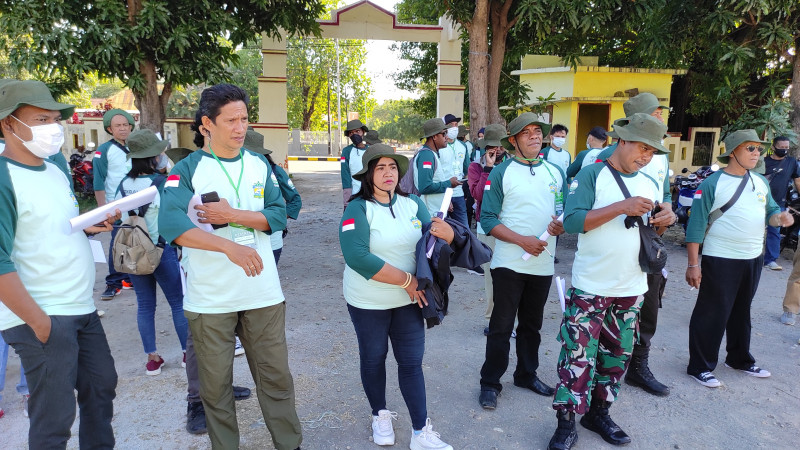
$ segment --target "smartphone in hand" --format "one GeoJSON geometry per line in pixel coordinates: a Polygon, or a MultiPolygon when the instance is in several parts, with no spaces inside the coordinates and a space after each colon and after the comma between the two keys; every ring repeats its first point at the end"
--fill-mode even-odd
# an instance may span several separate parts
{"type": "MultiPolygon", "coordinates": [[[[201,202],[204,204],[217,202],[221,201],[216,191],[212,191],[207,193],[201,194],[201,202]]],[[[228,226],[228,224],[211,224],[213,229],[217,229],[222,228],[228,226]]]]}

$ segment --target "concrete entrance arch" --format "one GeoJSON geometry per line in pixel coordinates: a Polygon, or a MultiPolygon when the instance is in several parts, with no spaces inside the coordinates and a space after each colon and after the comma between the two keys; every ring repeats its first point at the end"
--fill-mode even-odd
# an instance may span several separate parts
{"type": "MultiPolygon", "coordinates": [[[[464,112],[464,86],[460,84],[461,62],[461,42],[458,29],[449,19],[441,17],[438,25],[399,24],[395,15],[367,0],[362,0],[332,11],[330,20],[318,20],[324,38],[385,40],[419,42],[438,43],[437,116],[442,117],[447,113],[460,114],[464,112]]],[[[259,79],[259,123],[253,124],[254,128],[263,134],[273,152],[274,161],[287,163],[288,138],[287,101],[287,79],[286,66],[287,60],[286,35],[280,40],[262,37],[263,74],[259,79]]]]}

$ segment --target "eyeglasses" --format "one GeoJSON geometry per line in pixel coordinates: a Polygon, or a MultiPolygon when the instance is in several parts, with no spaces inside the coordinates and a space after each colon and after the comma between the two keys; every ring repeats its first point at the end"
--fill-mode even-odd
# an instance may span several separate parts
{"type": "Polygon", "coordinates": [[[442,131],[442,132],[437,135],[446,136],[447,136],[447,131],[442,131]]]}
{"type": "Polygon", "coordinates": [[[745,147],[746,150],[751,153],[757,150],[759,153],[763,153],[765,147],[761,146],[750,145],[745,147]]]}

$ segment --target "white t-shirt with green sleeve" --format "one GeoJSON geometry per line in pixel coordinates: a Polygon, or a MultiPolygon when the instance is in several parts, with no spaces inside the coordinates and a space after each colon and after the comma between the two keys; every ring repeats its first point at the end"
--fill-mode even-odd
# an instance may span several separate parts
{"type": "Polygon", "coordinates": [[[654,179],[659,186],[662,186],[663,195],[659,200],[659,202],[671,202],[671,195],[669,183],[669,162],[668,155],[664,154],[655,154],[652,158],[650,162],[639,171],[654,179]]]}
{"type": "Polygon", "coordinates": [[[93,182],[95,191],[105,191],[105,196],[108,202],[115,198],[117,187],[124,176],[131,170],[132,161],[126,157],[128,153],[126,147],[112,139],[99,146],[93,159],[93,182]]]}
{"type": "MultiPolygon", "coordinates": [[[[647,290],[647,279],[639,264],[640,237],[637,227],[626,229],[624,223],[626,215],[620,215],[598,227],[584,233],[584,224],[586,216],[589,211],[603,208],[617,202],[623,201],[625,197],[610,170],[605,164],[597,163],[582,169],[576,176],[570,185],[565,207],[564,228],[567,233],[579,233],[577,248],[572,270],[572,286],[591,294],[610,297],[624,297],[644,294],[647,290]]],[[[620,174],[621,178],[632,196],[640,196],[654,201],[662,198],[661,187],[649,176],[639,171],[632,174],[620,174]]]]}
{"type": "Polygon", "coordinates": [[[437,153],[427,147],[423,147],[412,160],[415,166],[414,175],[414,183],[419,192],[419,196],[428,209],[430,215],[432,216],[439,212],[444,198],[444,193],[451,185],[444,169],[444,164],[437,153]]]}
{"type": "Polygon", "coordinates": [[[781,211],[772,197],[768,181],[761,175],[751,171],[750,179],[736,202],[708,228],[708,235],[705,234],[710,213],[726,204],[734,195],[743,177],[729,174],[723,170],[719,170],[704,180],[695,192],[690,218],[687,227],[686,242],[703,243],[702,255],[742,260],[757,258],[763,251],[765,230],[769,217],[781,211]]]}
{"type": "MultiPolygon", "coordinates": [[[[559,167],[546,161],[537,162],[531,166],[512,158],[505,161],[492,170],[485,186],[482,200],[480,223],[484,232],[490,235],[493,228],[501,224],[521,235],[539,237],[544,233],[552,220],[551,216],[560,214],[566,185],[566,177],[559,167]]],[[[517,245],[497,239],[490,266],[492,268],[504,267],[519,273],[545,276],[554,274],[554,258],[546,252],[531,257],[526,261],[521,258],[526,251],[517,245]]],[[[556,237],[552,236],[548,238],[548,249],[555,257],[556,237]]]]}
{"type": "Polygon", "coordinates": [[[286,208],[276,179],[265,157],[243,149],[242,157],[220,158],[219,162],[209,153],[200,149],[180,161],[170,172],[162,192],[158,228],[160,234],[169,244],[187,231],[195,227],[187,215],[188,204],[193,195],[214,192],[236,209],[262,212],[271,227],[269,232],[254,230],[250,231],[231,225],[214,230],[212,234],[230,240],[235,240],[235,235],[254,237],[254,246],[262,260],[264,268],[260,275],[248,278],[242,268],[232,262],[222,253],[184,247],[181,263],[186,273],[187,291],[184,298],[184,310],[197,313],[226,313],[261,308],[281,303],[284,299],[273,255],[270,234],[282,232],[286,225],[286,208]]]}
{"type": "Polygon", "coordinates": [[[399,286],[376,281],[371,278],[387,263],[401,270],[412,274],[416,274],[416,244],[422,236],[422,226],[431,221],[426,206],[417,196],[411,195],[404,197],[395,194],[390,205],[365,200],[361,198],[355,199],[348,204],[343,216],[339,236],[342,252],[346,263],[343,279],[343,294],[348,304],[361,309],[384,310],[410,305],[410,298],[404,289],[399,286]]]}
{"type": "MultiPolygon", "coordinates": [[[[145,175],[135,178],[130,178],[126,177],[121,181],[120,186],[116,193],[114,200],[121,199],[123,196],[121,191],[124,190],[125,196],[129,196],[150,187],[157,175],[145,175]]],[[[148,228],[148,232],[151,240],[154,244],[158,244],[158,214],[160,207],[160,188],[153,201],[148,208],[144,216],[145,222],[148,228]]],[[[123,219],[125,216],[125,212],[123,212],[123,219]]]]}
{"type": "MultiPolygon", "coordinates": [[[[93,257],[87,237],[83,232],[70,233],[69,219],[78,216],[78,203],[72,191],[69,178],[54,164],[46,159],[41,166],[27,166],[7,158],[0,156],[0,274],[16,272],[28,292],[47,315],[82,315],[94,312],[95,308],[92,296],[95,277],[93,257]]],[[[0,330],[5,330],[25,323],[0,302],[0,330]]]]}

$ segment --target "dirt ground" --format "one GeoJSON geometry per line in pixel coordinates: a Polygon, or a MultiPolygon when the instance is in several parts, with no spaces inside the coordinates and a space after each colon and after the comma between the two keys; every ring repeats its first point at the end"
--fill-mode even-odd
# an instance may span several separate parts
{"type": "MultiPolygon", "coordinates": [[[[773,372],[770,379],[754,379],[720,365],[714,373],[724,385],[718,389],[704,388],[684,374],[688,358],[688,322],[696,297],[683,280],[687,252],[679,245],[684,236],[673,228],[667,237],[670,242],[669,278],[651,358],[653,373],[673,391],[669,397],[658,398],[624,384],[611,416],[632,436],[631,449],[751,448],[797,448],[800,425],[800,345],[800,327],[780,325],[781,303],[792,261],[781,258],[784,272],[765,271],[752,308],[752,351],[759,365],[773,372]]],[[[377,449],[371,442],[370,409],[360,382],[356,340],[342,294],[341,280],[344,264],[338,245],[338,224],[341,214],[340,166],[334,162],[291,162],[290,170],[303,198],[303,208],[298,221],[291,221],[279,269],[288,307],[286,327],[297,397],[297,411],[303,423],[304,449],[377,449]]],[[[513,386],[511,376],[516,360],[512,349],[510,369],[503,378],[504,389],[496,411],[483,411],[478,404],[479,372],[484,356],[483,317],[486,305],[482,278],[456,268],[450,312],[443,325],[428,329],[424,364],[429,415],[443,439],[457,449],[545,449],[556,425],[550,399],[513,386]]],[[[192,436],[185,431],[186,395],[185,370],[180,367],[181,351],[162,295],[157,316],[158,347],[167,364],[160,376],[145,376],[145,358],[136,326],[136,305],[134,292],[126,290],[112,301],[96,303],[105,313],[103,320],[119,374],[114,424],[118,448],[210,449],[208,435],[192,436]]],[[[19,360],[15,355],[10,358],[5,395],[6,418],[0,419],[0,449],[26,448],[28,428],[14,386],[18,378],[19,360]]],[[[561,317],[554,285],[544,314],[539,376],[551,386],[557,381],[555,369],[559,348],[555,338],[561,317]]],[[[273,449],[255,397],[236,403],[243,449],[273,449]]],[[[411,422],[397,387],[396,367],[391,354],[387,362],[389,410],[398,411],[396,448],[408,447],[411,422]]],[[[559,242],[556,274],[569,278],[577,237],[568,235],[559,242]]],[[[578,426],[579,449],[611,448],[596,435],[578,426]]],[[[234,383],[250,387],[254,385],[244,357],[235,358],[234,383]]],[[[96,294],[102,292],[106,266],[98,264],[96,294]]],[[[68,448],[78,448],[77,421],[68,448]]]]}

